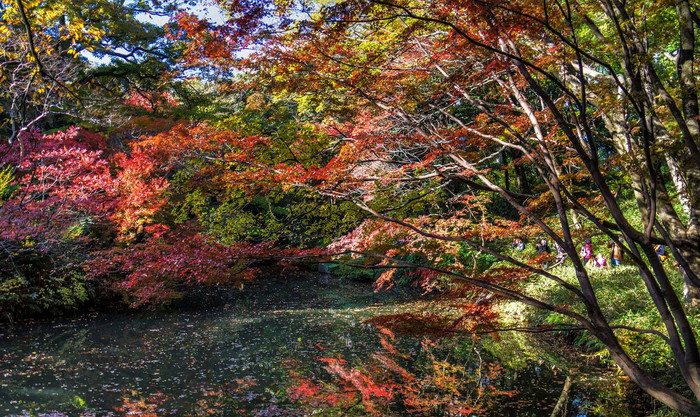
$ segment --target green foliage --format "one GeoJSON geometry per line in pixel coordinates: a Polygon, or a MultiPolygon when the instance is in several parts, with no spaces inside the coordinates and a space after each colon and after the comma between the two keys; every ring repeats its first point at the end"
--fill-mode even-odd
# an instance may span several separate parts
{"type": "Polygon", "coordinates": [[[82,236],[84,236],[90,232],[92,227],[95,223],[94,219],[88,216],[77,219],[72,225],[67,228],[66,232],[63,237],[64,239],[68,240],[72,240],[77,239],[82,236]]]}
{"type": "MultiPolygon", "coordinates": [[[[622,265],[614,268],[590,269],[591,283],[597,291],[598,298],[602,311],[609,319],[612,326],[621,325],[642,329],[651,329],[663,331],[663,324],[650,298],[645,295],[645,286],[635,267],[622,265]]],[[[662,374],[670,368],[673,361],[670,349],[666,343],[657,336],[620,329],[616,331],[621,342],[632,358],[649,371],[662,374]]],[[[545,278],[538,278],[529,283],[526,289],[528,293],[553,304],[566,305],[578,312],[584,313],[584,307],[576,303],[570,293],[545,278]]],[[[530,323],[537,325],[546,324],[554,325],[575,324],[563,316],[541,310],[525,309],[524,312],[530,323]]],[[[576,332],[575,341],[589,351],[608,359],[608,354],[599,341],[585,332],[576,332]]],[[[666,269],[677,292],[681,293],[682,279],[674,267],[669,262],[666,269]]],[[[574,269],[568,266],[562,266],[555,272],[569,282],[575,282],[574,269]]],[[[700,313],[689,314],[690,325],[697,326],[700,322],[700,313]]]]}
{"type": "Polygon", "coordinates": [[[458,255],[459,259],[462,264],[471,266],[476,262],[476,272],[481,273],[487,270],[495,264],[499,260],[492,255],[485,253],[479,253],[465,243],[459,243],[458,255]]]}
{"type": "Polygon", "coordinates": [[[512,220],[516,220],[519,218],[519,214],[517,210],[509,203],[505,199],[500,196],[496,196],[492,201],[487,204],[487,211],[490,217],[508,219],[512,220]]]}
{"type": "Polygon", "coordinates": [[[76,395],[74,395],[72,399],[71,404],[76,410],[84,410],[87,408],[87,404],[85,400],[80,397],[76,395]]]}
{"type": "Polygon", "coordinates": [[[232,114],[236,114],[244,108],[245,104],[244,95],[239,93],[228,93],[219,85],[201,80],[193,79],[175,81],[171,86],[181,103],[172,111],[176,118],[195,122],[198,121],[206,121],[214,126],[218,127],[226,120],[230,118],[232,114]]]}
{"type": "Polygon", "coordinates": [[[9,277],[0,277],[0,316],[5,320],[12,321],[16,319],[42,315],[55,315],[78,308],[88,301],[90,297],[90,289],[81,271],[67,268],[56,271],[54,275],[48,275],[43,272],[45,269],[44,262],[51,262],[38,254],[30,255],[31,259],[25,259],[22,265],[24,269],[9,277]]]}
{"type": "MultiPolygon", "coordinates": [[[[374,270],[354,267],[345,263],[340,263],[332,269],[333,273],[342,277],[349,280],[355,280],[361,282],[372,282],[377,279],[378,273],[374,270]]],[[[362,263],[362,259],[357,259],[352,262],[358,264],[362,263]]]]}
{"type": "Polygon", "coordinates": [[[0,170],[0,205],[2,200],[8,199],[16,188],[16,186],[12,184],[14,178],[13,173],[13,168],[9,165],[0,170]]]}

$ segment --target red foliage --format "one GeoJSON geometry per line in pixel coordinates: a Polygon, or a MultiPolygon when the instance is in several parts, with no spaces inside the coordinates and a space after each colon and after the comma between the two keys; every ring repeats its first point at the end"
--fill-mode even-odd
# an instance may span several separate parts
{"type": "Polygon", "coordinates": [[[156,225],[150,228],[158,232],[144,242],[111,249],[102,253],[88,264],[89,276],[94,279],[113,275],[125,277],[116,284],[118,289],[123,292],[133,307],[160,305],[181,297],[184,290],[202,285],[231,284],[252,279],[259,271],[249,264],[261,257],[271,247],[267,244],[254,245],[243,243],[234,246],[225,246],[211,241],[201,234],[187,228],[170,233],[161,225],[156,225]]]}
{"type": "Polygon", "coordinates": [[[156,110],[163,108],[171,108],[177,106],[178,103],[171,94],[165,93],[139,92],[132,92],[128,98],[123,102],[127,106],[145,110],[149,112],[156,112],[156,110]]]}
{"type": "Polygon", "coordinates": [[[112,207],[115,191],[110,175],[108,161],[100,148],[104,146],[104,140],[99,136],[78,128],[71,128],[63,132],[43,136],[35,132],[25,135],[12,145],[1,145],[0,150],[2,167],[14,167],[14,182],[10,185],[13,189],[9,197],[0,207],[0,238],[17,241],[53,242],[65,239],[72,229],[84,223],[92,223],[104,221],[112,207]]]}
{"type": "MultiPolygon", "coordinates": [[[[0,146],[0,168],[13,167],[13,181],[0,192],[0,239],[9,253],[20,251],[46,251],[53,246],[58,253],[79,246],[85,248],[69,261],[75,267],[82,266],[94,282],[116,282],[116,287],[134,307],[164,303],[179,297],[186,291],[201,286],[224,284],[239,284],[254,277],[258,271],[252,264],[257,260],[272,254],[271,244],[241,244],[225,246],[212,241],[190,225],[168,223],[168,212],[170,183],[166,178],[185,157],[197,157],[193,152],[214,152],[226,144],[251,151],[263,140],[210,130],[203,126],[190,129],[178,125],[170,131],[132,144],[130,151],[113,155],[105,151],[107,144],[102,137],[79,128],[72,128],[51,135],[25,134],[11,145],[0,146]],[[100,233],[93,233],[92,228],[98,224],[100,233]],[[65,244],[67,248],[57,248],[58,244],[65,244]]],[[[295,250],[287,250],[283,254],[294,255],[295,250]]],[[[0,267],[14,268],[11,263],[0,267]]],[[[306,251],[315,255],[321,251],[306,251]]]]}
{"type": "Polygon", "coordinates": [[[118,202],[112,218],[117,224],[121,239],[128,241],[135,239],[137,235],[142,233],[144,226],[151,222],[154,216],[167,202],[165,195],[169,182],[161,176],[162,172],[153,157],[138,147],[129,154],[119,154],[114,158],[119,171],[115,180],[115,186],[119,195],[118,202]]]}

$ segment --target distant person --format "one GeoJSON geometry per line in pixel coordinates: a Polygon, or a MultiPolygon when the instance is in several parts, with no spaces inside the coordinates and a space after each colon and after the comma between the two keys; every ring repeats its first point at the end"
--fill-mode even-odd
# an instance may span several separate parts
{"type": "Polygon", "coordinates": [[[622,250],[622,247],[615,242],[610,240],[607,246],[610,248],[610,263],[611,267],[620,266],[624,255],[624,253],[622,250]]]}
{"type": "Polygon", "coordinates": [[[518,252],[522,252],[525,248],[525,245],[521,238],[515,238],[512,243],[511,246],[512,249],[516,249],[518,252]]]}
{"type": "MultiPolygon", "coordinates": [[[[551,252],[546,239],[542,239],[539,243],[536,244],[536,247],[539,252],[540,255],[546,254],[551,252]]],[[[543,264],[542,264],[545,269],[549,266],[549,260],[547,259],[548,260],[544,260],[543,264]]]]}
{"type": "Polygon", "coordinates": [[[581,250],[579,254],[583,261],[584,266],[589,264],[591,262],[592,258],[592,248],[591,241],[590,239],[586,239],[585,243],[581,250]]]}
{"type": "Polygon", "coordinates": [[[655,251],[660,260],[663,262],[668,258],[668,256],[666,252],[666,249],[664,245],[656,245],[655,247],[655,251]]]}
{"type": "Polygon", "coordinates": [[[556,252],[556,262],[559,263],[564,260],[567,256],[566,252],[564,250],[559,244],[555,242],[554,245],[554,249],[556,252]]]}
{"type": "Polygon", "coordinates": [[[546,253],[550,253],[551,251],[548,245],[548,243],[546,239],[542,239],[537,245],[536,243],[536,248],[537,248],[540,254],[546,253]]]}
{"type": "Polygon", "coordinates": [[[607,262],[605,257],[604,257],[602,253],[598,253],[594,262],[596,267],[604,268],[607,266],[607,262]]]}

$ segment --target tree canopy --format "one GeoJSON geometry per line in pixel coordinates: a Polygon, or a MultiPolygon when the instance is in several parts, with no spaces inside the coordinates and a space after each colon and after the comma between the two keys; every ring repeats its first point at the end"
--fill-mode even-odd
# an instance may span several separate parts
{"type": "Polygon", "coordinates": [[[689,1],[464,1],[396,0],[293,1],[219,0],[222,23],[200,16],[180,4],[104,1],[52,2],[7,1],[0,4],[4,19],[0,28],[1,135],[0,215],[0,270],[12,289],[0,310],[12,316],[13,306],[59,276],[74,276],[72,299],[84,297],[75,288],[89,283],[138,307],[172,301],[203,285],[242,284],[271,264],[294,269],[307,262],[331,262],[361,270],[381,271],[375,286],[388,288],[407,275],[426,291],[444,289],[444,281],[458,282],[466,312],[455,328],[471,319],[488,331],[498,331],[494,305],[512,299],[559,317],[551,328],[584,330],[605,348],[611,360],[646,393],[672,409],[690,415],[700,415],[700,355],[696,320],[700,294],[700,135],[696,69],[697,10],[689,1]],[[586,245],[616,249],[636,271],[633,279],[641,284],[638,297],[651,305],[653,320],[647,327],[630,326],[605,304],[586,245]],[[629,348],[630,333],[648,345],[661,340],[682,384],[668,384],[648,369],[629,348]],[[558,288],[564,295],[555,299],[533,290],[532,283],[558,288]],[[538,242],[538,253],[520,254],[515,239],[538,242]],[[138,17],[153,14],[170,17],[162,28],[138,17]]]}

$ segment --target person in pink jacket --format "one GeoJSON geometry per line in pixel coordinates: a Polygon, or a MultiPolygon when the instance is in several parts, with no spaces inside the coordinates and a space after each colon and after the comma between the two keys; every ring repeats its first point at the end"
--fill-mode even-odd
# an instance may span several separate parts
{"type": "Polygon", "coordinates": [[[591,260],[593,256],[592,252],[591,241],[590,239],[586,239],[584,246],[581,248],[580,255],[583,260],[583,265],[588,265],[591,260]]]}
{"type": "Polygon", "coordinates": [[[594,262],[597,267],[603,268],[607,266],[607,262],[605,257],[604,257],[602,253],[598,253],[596,258],[594,262]]]}

